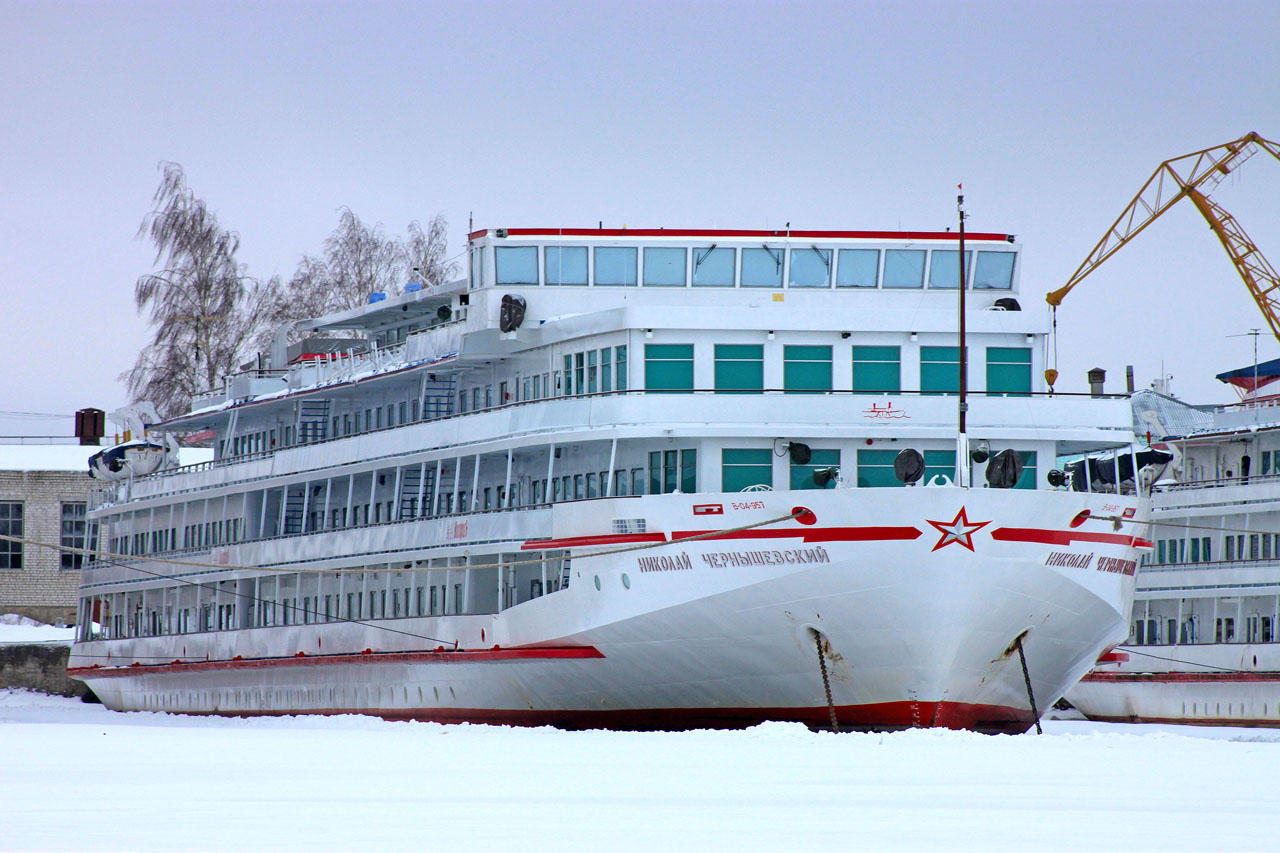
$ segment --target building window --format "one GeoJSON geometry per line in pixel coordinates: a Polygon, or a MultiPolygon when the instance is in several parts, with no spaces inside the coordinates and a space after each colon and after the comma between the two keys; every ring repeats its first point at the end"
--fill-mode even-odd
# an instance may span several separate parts
{"type": "Polygon", "coordinates": [[[645,386],[647,391],[693,391],[693,344],[645,344],[645,386]]]}
{"type": "MultiPolygon", "coordinates": [[[[60,543],[64,548],[72,548],[91,549],[96,543],[93,536],[87,536],[91,526],[87,524],[86,515],[87,504],[83,502],[62,502],[61,507],[61,520],[60,543]]],[[[60,551],[61,569],[80,569],[84,562],[84,554],[60,551]]],[[[96,523],[91,532],[96,535],[96,523]]]]}
{"type": "Polygon", "coordinates": [[[545,279],[547,285],[565,285],[586,286],[588,281],[587,247],[553,247],[549,246],[544,249],[545,279]]]}
{"type": "Polygon", "coordinates": [[[496,285],[538,285],[538,268],[537,247],[528,247],[500,247],[495,249],[496,285]]]}
{"type": "Polygon", "coordinates": [[[855,393],[895,393],[901,391],[900,368],[900,348],[896,346],[853,346],[852,351],[852,388],[855,393]]]}
{"type": "Polygon", "coordinates": [[[814,479],[814,472],[823,469],[838,467],[840,463],[840,451],[836,449],[812,449],[810,462],[804,465],[790,464],[790,487],[794,490],[809,490],[835,487],[836,483],[834,477],[826,486],[819,486],[814,479]]]}
{"type": "Polygon", "coordinates": [[[758,249],[744,248],[741,253],[741,287],[762,287],[781,288],[783,280],[783,248],[774,249],[766,246],[758,249]]]}
{"type": "Polygon", "coordinates": [[[772,450],[768,448],[762,449],[722,449],[722,492],[739,492],[752,487],[762,486],[772,489],[772,450]]]}
{"type": "Polygon", "coordinates": [[[973,286],[974,289],[988,289],[1011,290],[1012,282],[1016,252],[979,251],[977,260],[973,286]]]}
{"type": "Polygon", "coordinates": [[[645,247],[644,252],[644,286],[675,286],[684,287],[686,283],[687,251],[683,248],[657,247],[645,247]]]}
{"type": "Polygon", "coordinates": [[[988,347],[986,351],[987,355],[987,390],[989,394],[1017,395],[1021,396],[1028,395],[1031,390],[1031,350],[1027,348],[988,347]]]}
{"type": "Polygon", "coordinates": [[[832,390],[832,346],[789,345],[784,347],[784,390],[789,393],[813,393],[832,390]]]}
{"type": "MultiPolygon", "coordinates": [[[[24,534],[23,527],[23,503],[19,501],[2,501],[0,505],[0,534],[7,536],[22,538],[24,534]]],[[[14,570],[23,568],[23,543],[6,540],[0,540],[0,570],[14,570]]]]}
{"type": "Polygon", "coordinates": [[[734,283],[735,252],[734,248],[718,248],[714,246],[693,249],[693,269],[692,282],[694,286],[732,287],[734,283]]]}
{"type": "Polygon", "coordinates": [[[843,249],[838,251],[838,261],[836,287],[876,288],[878,282],[879,272],[879,250],[869,249],[843,249]]]}
{"type": "MultiPolygon", "coordinates": [[[[935,250],[931,253],[929,277],[929,288],[934,289],[958,289],[960,278],[959,250],[935,250]]],[[[970,265],[973,252],[966,250],[965,257],[966,278],[970,278],[970,265]]]]}
{"type": "Polygon", "coordinates": [[[933,347],[923,346],[920,348],[921,372],[920,383],[921,391],[927,394],[958,393],[959,377],[959,347],[933,347]]]}
{"type": "Polygon", "coordinates": [[[649,454],[649,494],[673,493],[678,490],[683,493],[696,493],[696,449],[655,451],[649,454]]]}
{"type": "Polygon", "coordinates": [[[831,280],[831,250],[812,247],[803,249],[792,249],[788,283],[790,287],[829,287],[831,280]]]}
{"type": "Polygon", "coordinates": [[[922,287],[926,252],[922,250],[886,250],[885,254],[883,287],[898,289],[917,289],[922,287]]]}
{"type": "Polygon", "coordinates": [[[602,286],[635,286],[637,282],[637,250],[633,247],[597,247],[594,251],[595,257],[594,284],[602,286]]]}
{"type": "Polygon", "coordinates": [[[716,393],[761,393],[763,389],[763,345],[716,344],[714,348],[714,380],[716,393]]]}

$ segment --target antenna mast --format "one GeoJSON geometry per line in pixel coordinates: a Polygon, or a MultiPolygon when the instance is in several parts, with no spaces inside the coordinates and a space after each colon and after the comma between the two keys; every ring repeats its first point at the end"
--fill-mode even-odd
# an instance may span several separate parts
{"type": "Polygon", "coordinates": [[[965,489],[970,486],[970,468],[966,425],[967,403],[966,283],[965,242],[965,224],[964,197],[962,193],[962,184],[958,184],[957,206],[959,221],[959,289],[958,360],[959,381],[958,386],[958,428],[956,458],[956,484],[965,489]]]}

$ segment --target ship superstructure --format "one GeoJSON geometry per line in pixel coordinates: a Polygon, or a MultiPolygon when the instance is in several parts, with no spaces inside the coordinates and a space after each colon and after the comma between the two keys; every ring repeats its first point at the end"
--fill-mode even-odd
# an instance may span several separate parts
{"type": "Polygon", "coordinates": [[[70,665],[111,708],[226,714],[364,712],[402,718],[620,726],[740,725],[775,718],[857,725],[940,725],[1019,730],[1032,723],[1028,687],[1049,703],[1088,670],[1100,651],[1124,638],[1146,511],[1144,497],[1113,485],[1110,494],[1051,487],[1045,479],[1060,456],[1108,448],[1129,454],[1133,435],[1125,398],[1047,393],[1040,378],[1046,318],[1019,310],[1020,248],[1008,234],[968,234],[968,434],[978,460],[1009,450],[989,483],[986,466],[956,453],[958,235],[952,233],[511,228],[469,234],[469,276],[451,286],[374,296],[365,307],[297,324],[310,337],[290,355],[283,329],[265,368],[242,372],[150,432],[214,432],[216,460],[105,484],[92,514],[104,531],[103,556],[84,571],[79,638],[70,665]]]}

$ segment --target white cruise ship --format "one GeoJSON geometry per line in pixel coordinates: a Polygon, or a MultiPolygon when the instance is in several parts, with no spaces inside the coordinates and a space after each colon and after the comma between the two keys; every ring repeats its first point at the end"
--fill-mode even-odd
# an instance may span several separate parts
{"type": "Polygon", "coordinates": [[[1126,398],[1049,393],[1040,377],[1047,318],[1018,309],[1019,247],[1010,234],[968,234],[962,275],[957,233],[510,228],[469,234],[469,276],[452,287],[373,296],[366,307],[298,324],[314,337],[289,353],[280,334],[267,368],[229,377],[184,415],[149,426],[149,434],[214,431],[215,461],[107,481],[91,515],[103,528],[103,552],[83,574],[78,637],[69,666],[111,708],[230,715],[358,712],[403,719],[643,728],[747,725],[770,719],[849,727],[943,726],[1020,732],[1078,679],[1127,632],[1137,558],[1146,541],[1147,498],[1095,479],[1093,492],[1049,486],[1058,456],[1106,449],[1128,461],[1134,437],[1126,398]],[[959,283],[968,282],[967,432],[957,439],[959,283]]]}
{"type": "Polygon", "coordinates": [[[1090,718],[1117,721],[1280,726],[1280,474],[1280,398],[1265,387],[1280,378],[1280,359],[1220,374],[1218,378],[1241,387],[1246,393],[1241,405],[1197,408],[1160,394],[1142,391],[1134,397],[1135,419],[1151,433],[1153,442],[1174,452],[1173,478],[1156,485],[1152,500],[1152,535],[1156,547],[1141,563],[1133,613],[1127,642],[1103,655],[1094,669],[1066,698],[1090,718]]]}

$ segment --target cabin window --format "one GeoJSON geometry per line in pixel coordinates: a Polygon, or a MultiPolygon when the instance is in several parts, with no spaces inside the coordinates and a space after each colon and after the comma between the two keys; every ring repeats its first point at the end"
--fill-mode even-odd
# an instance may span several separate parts
{"type": "Polygon", "coordinates": [[[741,287],[760,287],[781,288],[783,281],[783,248],[776,249],[765,246],[761,248],[745,248],[741,251],[741,287]]]}
{"type": "Polygon", "coordinates": [[[878,393],[895,393],[901,391],[900,368],[900,348],[896,346],[853,346],[852,351],[852,388],[855,393],[871,394],[878,393]]]}
{"type": "MultiPolygon", "coordinates": [[[[24,535],[24,506],[22,501],[1,501],[0,506],[0,534],[21,539],[24,535]]],[[[23,543],[0,539],[0,570],[17,570],[23,568],[23,543]]]]}
{"type": "Polygon", "coordinates": [[[628,473],[626,469],[622,469],[614,472],[614,481],[613,496],[620,496],[628,494],[628,473]]]}
{"type": "Polygon", "coordinates": [[[686,283],[687,261],[687,251],[683,248],[657,247],[645,247],[644,252],[644,286],[673,286],[684,287],[686,283]]]}
{"type": "Polygon", "coordinates": [[[645,344],[645,388],[650,391],[693,391],[693,352],[694,348],[692,344],[645,344]]]}
{"type": "Polygon", "coordinates": [[[693,249],[693,271],[692,282],[694,286],[733,287],[734,283],[735,248],[718,248],[714,245],[710,247],[693,249]]]}
{"type": "Polygon", "coordinates": [[[727,449],[722,449],[722,492],[740,492],[752,487],[761,486],[772,489],[772,450],[768,448],[760,449],[727,449]]]}
{"type": "Polygon", "coordinates": [[[607,347],[600,351],[600,371],[601,391],[607,393],[612,391],[612,349],[607,347]]]}
{"type": "Polygon", "coordinates": [[[586,498],[595,498],[599,497],[599,478],[597,473],[594,472],[586,474],[586,498]]]}
{"type": "Polygon", "coordinates": [[[798,465],[793,462],[790,466],[790,488],[794,490],[809,490],[829,488],[834,488],[836,484],[834,477],[826,486],[819,486],[815,481],[813,476],[816,471],[827,468],[838,467],[840,463],[840,451],[836,449],[815,449],[811,449],[811,458],[809,463],[804,465],[798,465]]]}
{"type": "Polygon", "coordinates": [[[615,365],[616,369],[615,380],[615,386],[618,391],[625,391],[628,387],[627,364],[627,346],[624,345],[615,347],[615,365]]]}
{"type": "MultiPolygon", "coordinates": [[[[935,250],[930,253],[929,288],[934,289],[958,289],[960,279],[958,250],[935,250]]],[[[970,270],[972,252],[966,250],[964,262],[967,274],[970,270]]],[[[966,278],[972,277],[966,274],[966,278]]]]}
{"type": "Polygon", "coordinates": [[[565,285],[584,286],[588,284],[587,247],[557,247],[549,246],[544,249],[545,279],[547,285],[565,285]]]}
{"type": "Polygon", "coordinates": [[[500,286],[507,285],[535,285],[539,284],[537,247],[500,247],[495,249],[496,284],[500,286]]]}
{"type": "Polygon", "coordinates": [[[585,360],[584,353],[580,352],[574,355],[575,372],[574,375],[574,389],[575,393],[580,395],[587,392],[587,386],[585,380],[585,360]]]}
{"type": "Polygon", "coordinates": [[[654,451],[649,454],[649,494],[675,493],[677,490],[683,493],[693,493],[697,491],[696,480],[696,449],[680,450],[654,451]]]}
{"type": "Polygon", "coordinates": [[[958,393],[959,373],[959,347],[921,346],[920,351],[921,369],[920,385],[922,392],[927,394],[958,393]]]}
{"type": "Polygon", "coordinates": [[[879,276],[879,261],[880,251],[873,249],[843,249],[838,252],[836,287],[876,288],[879,276]]]}
{"type": "Polygon", "coordinates": [[[829,287],[831,282],[831,249],[810,248],[792,248],[788,280],[788,287],[829,287]]]}
{"type": "Polygon", "coordinates": [[[885,250],[883,287],[894,289],[917,289],[922,287],[926,252],[922,250],[885,250]]]}
{"type": "Polygon", "coordinates": [[[1272,451],[1267,451],[1263,450],[1261,454],[1261,469],[1260,474],[1265,475],[1271,473],[1272,463],[1272,451]]]}
{"type": "Polygon", "coordinates": [[[894,461],[899,452],[898,450],[867,449],[858,449],[857,454],[856,480],[858,487],[865,488],[890,487],[898,487],[903,485],[897,478],[894,472],[894,461]]]}
{"type": "Polygon", "coordinates": [[[1014,487],[1018,489],[1036,489],[1036,451],[1019,451],[1021,457],[1023,462],[1023,468],[1022,473],[1019,478],[1014,487]]]}
{"type": "Polygon", "coordinates": [[[586,495],[585,484],[585,478],[583,474],[578,474],[573,476],[573,500],[580,500],[585,499],[586,495]]]}
{"type": "Polygon", "coordinates": [[[598,286],[635,286],[637,282],[637,249],[633,247],[597,247],[594,251],[594,283],[598,286]]]}
{"type": "Polygon", "coordinates": [[[986,351],[987,359],[987,390],[989,395],[998,394],[1024,396],[1031,392],[1031,348],[1021,348],[988,347],[986,351]]]}
{"type": "Polygon", "coordinates": [[[1200,538],[1193,538],[1191,541],[1191,562],[1200,562],[1200,538]]]}
{"type": "Polygon", "coordinates": [[[974,276],[973,289],[987,289],[1008,290],[1012,289],[1012,282],[1016,252],[979,251],[974,276]]]}
{"type": "MultiPolygon", "coordinates": [[[[62,502],[61,510],[60,544],[65,548],[92,548],[96,543],[97,524],[88,525],[86,521],[87,504],[83,502],[62,502]]],[[[62,551],[60,555],[62,569],[80,569],[84,562],[84,554],[62,551]]]]}
{"type": "Polygon", "coordinates": [[[763,389],[763,345],[717,344],[714,348],[714,380],[716,393],[761,393],[763,389]]]}
{"type": "Polygon", "coordinates": [[[471,266],[470,289],[476,289],[483,286],[483,249],[477,248],[472,250],[471,255],[471,266]]]}
{"type": "Polygon", "coordinates": [[[788,393],[813,393],[832,390],[832,346],[789,345],[784,347],[784,390],[788,393]]]}
{"type": "Polygon", "coordinates": [[[595,350],[591,350],[586,353],[587,369],[587,393],[594,394],[599,391],[599,383],[598,352],[595,350]]]}

